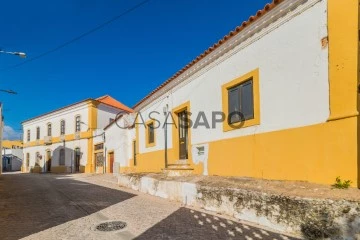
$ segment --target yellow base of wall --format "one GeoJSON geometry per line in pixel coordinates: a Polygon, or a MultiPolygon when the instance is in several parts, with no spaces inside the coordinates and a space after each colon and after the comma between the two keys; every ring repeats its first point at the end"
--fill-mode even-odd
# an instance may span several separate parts
{"type": "Polygon", "coordinates": [[[38,166],[34,166],[36,167],[32,167],[30,170],[31,173],[41,173],[42,172],[42,168],[38,166]]]}
{"type": "MultiPolygon", "coordinates": [[[[218,141],[210,142],[209,147],[208,170],[210,175],[231,176],[242,176],[258,178],[282,180],[297,180],[325,184],[333,184],[337,176],[353,182],[352,187],[359,187],[358,179],[359,165],[358,167],[357,134],[357,117],[356,117],[304,127],[235,138],[218,141]]],[[[151,153],[137,154],[137,167],[132,166],[126,169],[121,169],[121,171],[147,172],[160,172],[164,167],[164,151],[156,151],[151,153]]],[[[203,172],[203,165],[193,165],[189,155],[191,166],[195,169],[194,174],[200,174],[203,172]]],[[[173,163],[177,159],[174,151],[170,148],[169,153],[169,163],[173,163]]]]}
{"type": "Polygon", "coordinates": [[[51,167],[51,172],[54,173],[66,173],[67,171],[67,166],[57,166],[55,167],[51,167]]]}

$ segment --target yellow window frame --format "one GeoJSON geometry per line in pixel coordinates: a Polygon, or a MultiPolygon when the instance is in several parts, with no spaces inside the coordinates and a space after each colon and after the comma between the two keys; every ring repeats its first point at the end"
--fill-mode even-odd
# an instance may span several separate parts
{"type": "Polygon", "coordinates": [[[252,71],[223,85],[222,86],[222,110],[226,117],[225,121],[223,123],[223,131],[226,132],[236,130],[247,127],[258,125],[260,124],[260,107],[259,84],[259,69],[256,69],[252,71]],[[228,90],[249,80],[250,79],[254,80],[253,81],[254,113],[254,118],[252,119],[246,120],[240,128],[235,128],[231,126],[228,122],[228,118],[229,114],[228,105],[229,104],[228,99],[228,90]]]}
{"type": "Polygon", "coordinates": [[[156,137],[155,120],[149,120],[144,124],[146,125],[145,132],[146,144],[146,148],[154,147],[156,144],[156,137]],[[148,130],[150,124],[153,124],[154,128],[154,140],[151,144],[149,141],[149,128],[148,130]]]}

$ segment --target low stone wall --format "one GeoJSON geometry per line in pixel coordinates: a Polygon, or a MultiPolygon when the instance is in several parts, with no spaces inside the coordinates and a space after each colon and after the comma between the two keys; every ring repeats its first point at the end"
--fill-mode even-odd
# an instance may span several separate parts
{"type": "Polygon", "coordinates": [[[238,219],[244,220],[263,225],[271,228],[275,230],[309,239],[360,239],[360,202],[343,200],[317,199],[295,197],[271,194],[250,190],[219,187],[210,187],[196,183],[175,181],[159,180],[145,175],[137,174],[132,174],[118,176],[118,181],[120,185],[145,193],[171,200],[179,201],[186,205],[198,207],[208,210],[232,216],[238,219]]]}

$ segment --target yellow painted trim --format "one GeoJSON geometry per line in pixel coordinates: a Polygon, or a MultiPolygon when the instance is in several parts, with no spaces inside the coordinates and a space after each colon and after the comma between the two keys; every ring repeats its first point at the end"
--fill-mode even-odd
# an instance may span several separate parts
{"type": "Polygon", "coordinates": [[[329,118],[328,121],[333,121],[345,119],[349,118],[358,117],[359,115],[359,113],[357,112],[355,113],[354,113],[346,115],[334,117],[329,118]]]}
{"type": "MultiPolygon", "coordinates": [[[[208,171],[209,175],[253,177],[262,179],[306,181],[330,185],[334,183],[337,176],[353,182],[352,187],[360,187],[360,183],[358,183],[358,174],[359,168],[357,158],[357,132],[353,130],[357,128],[357,118],[348,118],[343,120],[329,122],[303,127],[263,133],[209,142],[208,171]]],[[[160,172],[164,166],[163,162],[164,150],[160,150],[137,155],[137,165],[135,169],[126,169],[126,171],[145,172],[160,172]]],[[[194,173],[198,174],[202,174],[203,170],[203,164],[196,165],[189,161],[191,168],[194,168],[194,173]]],[[[173,162],[176,150],[169,148],[169,156],[173,162]]]]}
{"type": "Polygon", "coordinates": [[[52,166],[51,168],[51,172],[54,173],[63,173],[67,172],[68,167],[66,166],[52,166]]]}
{"type": "Polygon", "coordinates": [[[260,123],[260,105],[259,82],[259,69],[256,69],[252,71],[223,85],[222,86],[222,110],[226,117],[226,119],[223,123],[223,131],[225,132],[239,129],[235,128],[229,125],[227,117],[229,116],[228,105],[228,89],[229,89],[238,85],[252,78],[253,80],[253,85],[254,107],[254,118],[249,120],[246,120],[242,127],[240,128],[251,127],[249,126],[259,125],[260,123]]]}
{"type": "MultiPolygon", "coordinates": [[[[168,160],[170,164],[176,162],[174,161],[179,160],[180,151],[179,140],[178,117],[178,113],[179,113],[185,110],[190,113],[191,111],[190,105],[190,101],[188,101],[172,109],[172,115],[174,123],[172,125],[172,144],[173,154],[172,158],[171,155],[168,151],[168,155],[169,159],[168,160]]],[[[191,161],[191,129],[189,126],[188,131],[188,160],[191,161]]]]}
{"type": "Polygon", "coordinates": [[[98,104],[96,101],[90,100],[88,103],[88,135],[87,133],[88,139],[88,155],[87,163],[85,168],[85,172],[88,173],[94,173],[95,171],[95,158],[93,140],[93,132],[97,127],[97,119],[98,113],[97,108],[98,104]]]}
{"type": "Polygon", "coordinates": [[[19,147],[23,147],[23,142],[18,140],[3,140],[2,142],[2,146],[3,148],[7,148],[11,149],[13,145],[14,146],[19,147]]]}
{"type": "Polygon", "coordinates": [[[357,112],[357,100],[358,96],[357,89],[358,82],[359,54],[359,38],[358,34],[359,28],[359,1],[353,0],[328,0],[328,23],[329,45],[329,61],[330,113],[329,120],[336,120],[341,119],[345,116],[350,116],[357,112]]]}
{"type": "MultiPolygon", "coordinates": [[[[28,147],[41,146],[45,145],[45,144],[44,140],[37,140],[35,141],[24,143],[24,148],[28,147]]],[[[65,141],[67,142],[77,140],[76,138],[75,140],[75,134],[67,134],[69,135],[65,135],[65,141]]],[[[91,137],[91,132],[81,132],[80,135],[80,139],[87,139],[91,137]]],[[[62,141],[60,136],[56,137],[52,137],[52,143],[47,145],[49,145],[59,143],[63,142],[62,141]]]]}
{"type": "Polygon", "coordinates": [[[97,129],[97,124],[98,108],[97,110],[98,103],[95,103],[97,102],[91,100],[88,105],[88,120],[89,130],[93,130],[97,129]]]}
{"type": "Polygon", "coordinates": [[[145,147],[148,148],[156,146],[156,135],[155,120],[151,120],[153,119],[146,121],[145,126],[146,126],[145,131],[145,147]],[[153,143],[149,143],[149,136],[148,129],[150,124],[153,124],[154,128],[154,141],[153,143]]]}

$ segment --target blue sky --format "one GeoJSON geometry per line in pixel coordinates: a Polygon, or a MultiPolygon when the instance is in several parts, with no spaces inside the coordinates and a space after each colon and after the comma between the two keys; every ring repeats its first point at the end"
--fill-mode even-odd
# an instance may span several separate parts
{"type": "MultiPolygon", "coordinates": [[[[109,94],[130,107],[192,60],[198,55],[265,5],[269,0],[242,1],[238,0],[152,0],[128,15],[92,34],[52,54],[9,71],[0,71],[0,89],[14,89],[19,95],[10,95],[0,92],[0,101],[4,103],[4,112],[6,128],[4,134],[6,138],[15,138],[21,130],[21,121],[43,113],[77,101],[109,94]]],[[[29,58],[47,51],[97,26],[142,1],[140,0],[55,0],[51,1],[39,0],[30,1],[20,0],[16,1],[1,1],[0,29],[1,27],[0,48],[5,50],[26,52],[29,58]]],[[[25,60],[14,56],[0,54],[0,70],[19,63],[25,60]]]]}

